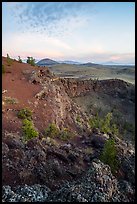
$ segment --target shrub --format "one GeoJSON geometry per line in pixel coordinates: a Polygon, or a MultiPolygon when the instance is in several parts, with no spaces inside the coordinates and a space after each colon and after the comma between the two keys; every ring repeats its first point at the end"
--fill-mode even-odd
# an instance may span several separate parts
{"type": "Polygon", "coordinates": [[[56,138],[55,137],[59,138],[63,140],[67,140],[73,137],[73,133],[69,130],[66,128],[64,128],[60,131],[57,127],[55,123],[50,123],[52,124],[49,124],[47,128],[45,130],[45,136],[52,138],[56,138]]]}
{"type": "Polygon", "coordinates": [[[66,128],[65,128],[62,130],[61,131],[59,135],[59,138],[63,140],[67,140],[72,138],[73,136],[72,132],[66,128]]]}
{"type": "Polygon", "coordinates": [[[98,116],[98,112],[95,117],[94,115],[94,117],[89,119],[89,124],[91,128],[99,128],[101,132],[108,133],[112,133],[117,135],[119,134],[119,130],[116,125],[116,123],[115,125],[112,121],[112,113],[108,113],[105,117],[106,118],[101,118],[98,116]]]}
{"type": "Polygon", "coordinates": [[[6,66],[2,65],[2,74],[6,73],[5,72],[5,67],[6,66]]]}
{"type": "Polygon", "coordinates": [[[31,119],[32,115],[32,111],[27,108],[23,108],[25,109],[21,109],[18,113],[18,118],[23,119],[31,119]]]}
{"type": "Polygon", "coordinates": [[[59,131],[60,132],[55,123],[50,123],[52,124],[49,124],[47,128],[45,130],[45,134],[46,136],[54,138],[54,137],[59,135],[59,131]]]}
{"type": "Polygon", "coordinates": [[[104,146],[104,148],[101,155],[100,154],[100,159],[103,163],[108,164],[111,168],[112,173],[115,173],[118,168],[118,160],[116,158],[117,154],[116,150],[115,143],[114,139],[110,139],[107,141],[106,142],[104,146]]]}
{"type": "Polygon", "coordinates": [[[101,131],[105,133],[113,132],[111,130],[111,124],[110,124],[112,117],[112,113],[108,113],[105,117],[104,121],[102,118],[101,123],[102,123],[101,126],[101,131]]]}
{"type": "Polygon", "coordinates": [[[18,102],[18,100],[16,98],[6,97],[5,96],[4,100],[6,103],[11,104],[17,104],[18,102]]]}
{"type": "Polygon", "coordinates": [[[12,60],[9,55],[8,53],[7,55],[7,63],[9,67],[12,63],[12,60]]]}
{"type": "Polygon", "coordinates": [[[100,128],[101,123],[101,119],[99,117],[97,112],[96,116],[94,116],[94,117],[89,119],[89,124],[91,128],[100,128]]]}
{"type": "Polygon", "coordinates": [[[23,122],[22,131],[23,129],[23,139],[25,142],[29,140],[38,136],[40,134],[35,130],[33,122],[27,119],[24,119],[23,122]]]}
{"type": "Polygon", "coordinates": [[[20,56],[18,56],[18,62],[21,63],[22,63],[22,58],[21,60],[20,56]]]}
{"type": "Polygon", "coordinates": [[[35,66],[35,59],[32,57],[27,57],[28,59],[27,58],[27,63],[33,66],[35,66]]]}

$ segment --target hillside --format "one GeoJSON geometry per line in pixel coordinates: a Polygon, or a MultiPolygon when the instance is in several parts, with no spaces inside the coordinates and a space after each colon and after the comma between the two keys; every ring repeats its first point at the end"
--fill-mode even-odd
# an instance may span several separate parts
{"type": "Polygon", "coordinates": [[[13,60],[9,63],[5,57],[2,57],[2,62],[5,70],[2,75],[2,181],[3,189],[2,202],[87,202],[133,202],[135,197],[135,152],[133,134],[127,130],[128,135],[122,135],[122,137],[115,131],[117,126],[112,131],[113,122],[112,125],[106,115],[116,105],[115,110],[122,111],[123,116],[128,118],[128,123],[134,122],[134,110],[135,102],[134,85],[121,80],[114,79],[108,80],[89,80],[65,78],[57,76],[47,67],[33,66],[13,60]],[[106,144],[112,145],[105,155],[101,157],[105,151],[106,144]],[[102,107],[99,118],[96,118],[97,108],[102,107]],[[98,127],[91,122],[96,121],[100,123],[98,127]],[[112,163],[105,160],[110,156],[112,163]],[[114,154],[115,158],[111,157],[111,150],[114,154]],[[111,144],[112,140],[115,145],[111,144]]]}

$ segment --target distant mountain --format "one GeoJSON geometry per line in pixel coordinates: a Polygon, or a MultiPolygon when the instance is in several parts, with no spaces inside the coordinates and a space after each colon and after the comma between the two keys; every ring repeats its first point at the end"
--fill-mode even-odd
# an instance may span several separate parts
{"type": "Polygon", "coordinates": [[[46,59],[43,59],[36,63],[38,66],[43,66],[52,65],[59,64],[59,62],[52,60],[48,58],[44,58],[46,59]]]}
{"type": "Polygon", "coordinates": [[[88,63],[79,64],[83,66],[88,66],[88,67],[92,66],[96,67],[94,66],[101,66],[101,64],[97,64],[92,62],[88,62],[88,63]]]}
{"type": "Polygon", "coordinates": [[[107,61],[102,63],[104,65],[117,65],[118,63],[111,61],[107,61]]]}
{"type": "Polygon", "coordinates": [[[117,67],[122,68],[124,66],[128,67],[129,66],[135,66],[131,64],[124,64],[111,61],[104,62],[100,63],[89,62],[81,63],[82,62],[68,60],[62,61],[61,60],[57,61],[47,58],[46,58],[44,59],[43,59],[37,62],[36,65],[41,66],[50,66],[60,64],[65,64],[76,65],[89,67],[93,67],[100,68],[105,66],[109,67],[108,66],[111,68],[116,68],[114,67],[119,68],[117,67]]]}
{"type": "Polygon", "coordinates": [[[134,63],[122,63],[111,61],[106,61],[108,62],[103,62],[102,65],[115,65],[128,66],[134,66],[134,63]]]}
{"type": "Polygon", "coordinates": [[[81,62],[74,61],[68,60],[64,61],[59,61],[59,63],[70,64],[81,64],[81,62]]]}

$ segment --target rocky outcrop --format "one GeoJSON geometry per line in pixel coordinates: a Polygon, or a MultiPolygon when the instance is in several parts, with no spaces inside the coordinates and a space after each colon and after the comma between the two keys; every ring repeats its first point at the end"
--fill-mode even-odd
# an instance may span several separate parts
{"type": "MultiPolygon", "coordinates": [[[[117,151],[118,159],[120,163],[120,171],[124,172],[123,173],[123,176],[126,180],[134,185],[135,185],[135,149],[133,145],[122,140],[117,137],[115,137],[116,144],[117,148],[117,151]]],[[[122,175],[119,176],[122,177],[122,175]]]]}
{"type": "Polygon", "coordinates": [[[14,133],[3,133],[2,156],[2,174],[3,176],[2,181],[3,185],[7,185],[16,186],[20,184],[25,185],[25,184],[32,185],[37,183],[42,184],[48,185],[52,188],[56,188],[62,183],[66,180],[70,180],[76,178],[85,170],[85,166],[80,164],[83,159],[84,161],[84,155],[83,151],[76,147],[76,145],[68,143],[69,146],[59,145],[55,139],[49,138],[47,137],[31,139],[31,140],[24,144],[19,136],[19,135],[14,136],[14,133]]]}
{"type": "Polygon", "coordinates": [[[48,187],[36,184],[37,185],[29,186],[27,185],[23,186],[19,186],[15,189],[17,190],[12,190],[10,186],[4,186],[2,190],[3,190],[3,195],[2,202],[44,202],[47,198],[50,191],[50,189],[48,187]]]}
{"type": "MultiPolygon", "coordinates": [[[[105,142],[109,137],[108,135],[104,135],[98,131],[94,131],[89,137],[80,137],[79,145],[74,142],[69,142],[59,145],[53,138],[37,138],[30,140],[27,144],[23,144],[19,136],[12,133],[6,133],[3,135],[2,154],[2,171],[3,179],[2,181],[4,186],[10,185],[14,189],[19,188],[19,191],[13,190],[9,187],[5,187],[3,198],[5,201],[17,199],[34,199],[35,193],[33,188],[33,184],[39,191],[35,194],[42,195],[41,188],[38,184],[43,185],[45,189],[50,188],[51,192],[47,198],[50,201],[68,202],[73,201],[91,202],[118,201],[118,202],[131,201],[134,199],[135,178],[135,151],[132,145],[123,141],[115,136],[114,138],[116,143],[117,152],[117,156],[120,166],[118,171],[115,175],[112,175],[110,167],[104,164],[98,160],[105,142]],[[24,197],[23,192],[29,191],[27,190],[30,189],[32,197],[24,197]],[[22,185],[21,188],[16,186],[22,185]],[[11,197],[7,195],[11,193],[11,197]],[[97,143],[98,139],[100,143],[97,143]],[[15,191],[14,193],[10,191],[15,191]]],[[[43,197],[39,199],[43,200],[43,197]]]]}
{"type": "Polygon", "coordinates": [[[81,119],[81,123],[83,127],[82,128],[86,130],[88,126],[88,119],[85,113],[83,112],[82,111],[78,105],[73,102],[66,92],[64,87],[63,85],[57,77],[51,76],[51,78],[47,77],[46,73],[43,70],[43,74],[42,78],[40,75],[40,80],[37,80],[34,75],[32,82],[33,83],[35,79],[37,82],[41,83],[42,87],[42,90],[34,96],[37,100],[37,101],[41,100],[45,101],[46,108],[47,107],[52,110],[52,114],[50,119],[56,123],[56,124],[59,128],[66,127],[71,127],[76,130],[82,127],[76,122],[76,118],[78,115],[81,119]]]}
{"type": "Polygon", "coordinates": [[[98,160],[93,160],[90,168],[87,173],[80,178],[76,181],[72,182],[67,182],[63,185],[59,189],[55,191],[51,191],[50,189],[45,186],[36,184],[37,185],[30,186],[24,185],[26,186],[20,186],[13,189],[9,186],[3,186],[3,192],[2,201],[5,202],[32,202],[134,202],[134,195],[135,191],[130,184],[125,181],[119,182],[112,174],[109,166],[104,164],[98,160]]]}
{"type": "Polygon", "coordinates": [[[132,190],[130,185],[128,185],[127,190],[123,193],[119,187],[121,185],[117,180],[111,173],[109,165],[105,165],[98,160],[93,160],[90,168],[88,171],[82,178],[75,182],[66,184],[59,190],[49,195],[48,201],[57,202],[109,202],[118,202],[133,201],[134,194],[134,190],[133,189],[132,190]],[[129,193],[130,190],[130,197],[128,197],[129,193]]]}
{"type": "Polygon", "coordinates": [[[90,93],[91,92],[103,92],[114,96],[118,96],[122,98],[127,97],[127,96],[133,100],[134,102],[134,87],[131,83],[130,85],[129,83],[119,79],[100,80],[91,80],[93,79],[88,80],[72,79],[62,78],[60,80],[65,88],[65,90],[68,94],[68,95],[72,97],[83,96],[90,93]]]}

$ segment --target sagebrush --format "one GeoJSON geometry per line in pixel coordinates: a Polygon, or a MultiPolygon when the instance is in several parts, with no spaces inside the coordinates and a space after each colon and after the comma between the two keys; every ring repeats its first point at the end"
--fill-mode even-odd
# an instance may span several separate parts
{"type": "Polygon", "coordinates": [[[32,121],[27,119],[24,119],[23,122],[22,130],[23,132],[23,141],[26,141],[24,142],[28,141],[33,138],[37,137],[39,134],[37,130],[36,130],[32,121]]]}
{"type": "Polygon", "coordinates": [[[18,118],[23,119],[31,119],[32,117],[32,111],[28,108],[23,108],[25,109],[21,109],[18,113],[18,115],[17,113],[18,118]]]}

